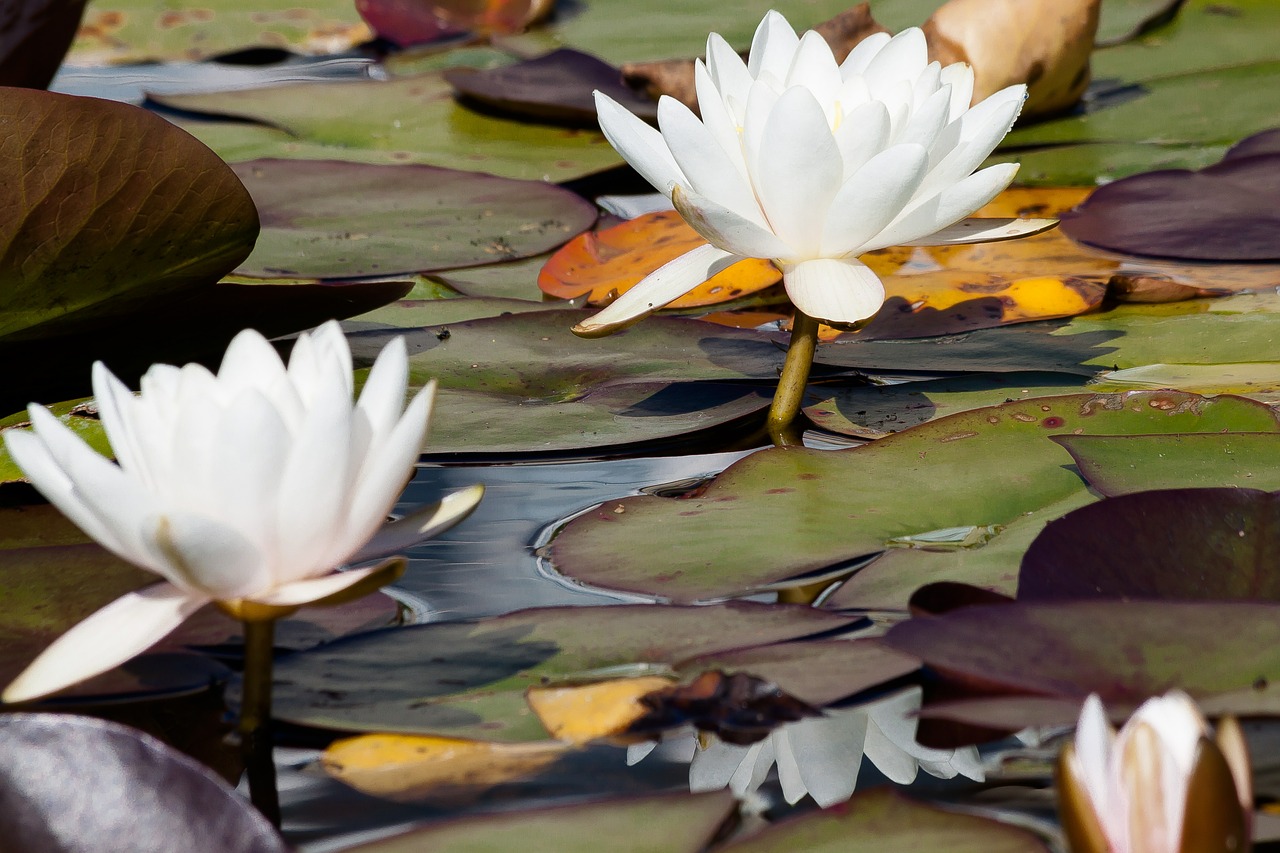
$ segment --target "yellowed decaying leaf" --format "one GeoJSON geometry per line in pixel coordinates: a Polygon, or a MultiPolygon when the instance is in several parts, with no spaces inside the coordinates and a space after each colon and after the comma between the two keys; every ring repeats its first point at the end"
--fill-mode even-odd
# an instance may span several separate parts
{"type": "Polygon", "coordinates": [[[364,793],[392,800],[412,800],[437,789],[484,788],[530,775],[549,765],[571,748],[559,742],[503,743],[425,736],[374,734],[339,740],[327,749],[321,759],[322,766],[330,776],[364,793]]]}
{"type": "Polygon", "coordinates": [[[634,722],[650,710],[639,701],[640,697],[670,687],[672,680],[657,676],[644,676],[627,679],[618,679],[587,685],[560,687],[533,687],[527,693],[525,698],[548,732],[562,741],[578,745],[624,732],[634,722]]]}
{"type": "Polygon", "coordinates": [[[1051,115],[1070,108],[1081,98],[1090,80],[1089,63],[1098,24],[1100,0],[950,0],[938,9],[923,26],[930,48],[930,56],[944,65],[959,61],[968,62],[975,71],[974,104],[1008,85],[1028,83],[1028,97],[1021,115],[1028,117],[1051,115]]]}

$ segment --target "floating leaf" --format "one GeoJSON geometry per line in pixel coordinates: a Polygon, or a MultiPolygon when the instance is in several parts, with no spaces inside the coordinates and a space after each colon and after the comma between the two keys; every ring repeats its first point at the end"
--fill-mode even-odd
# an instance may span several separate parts
{"type": "MultiPolygon", "coordinates": [[[[83,440],[93,449],[107,458],[115,458],[98,415],[97,406],[91,397],[54,404],[48,407],[57,419],[83,440]]],[[[12,459],[5,444],[0,440],[0,484],[27,480],[25,475],[12,459]]],[[[0,431],[13,428],[23,428],[31,426],[27,413],[23,411],[0,420],[0,431]]]]}
{"type": "Polygon", "coordinates": [[[8,86],[39,89],[46,88],[54,76],[75,35],[85,4],[85,0],[36,0],[5,7],[5,19],[0,30],[0,86],[8,86]]]}
{"type": "Polygon", "coordinates": [[[377,34],[400,47],[404,47],[468,33],[487,35],[517,32],[545,17],[550,13],[554,4],[549,0],[357,0],[356,7],[362,18],[371,25],[377,34]]]}
{"type": "Polygon", "coordinates": [[[1280,606],[1272,602],[1098,601],[1036,602],[966,607],[928,618],[908,620],[891,628],[883,641],[893,648],[917,656],[961,683],[981,686],[984,696],[926,705],[921,715],[1013,730],[1032,725],[1056,725],[1073,722],[1086,695],[1096,691],[1116,713],[1129,713],[1146,699],[1176,687],[1189,693],[1209,713],[1280,714],[1280,606]]]}
{"type": "Polygon", "coordinates": [[[529,706],[552,737],[573,744],[580,745],[601,738],[619,734],[628,730],[635,721],[646,715],[650,709],[640,699],[672,686],[671,679],[657,676],[641,676],[636,678],[618,679],[582,685],[531,687],[526,696],[529,706]]]}
{"type": "Polygon", "coordinates": [[[1185,0],[1108,0],[1102,5],[1096,41],[1099,47],[1121,44],[1174,19],[1185,0]]]}
{"type": "Polygon", "coordinates": [[[455,104],[451,88],[438,72],[380,82],[368,81],[279,86],[239,92],[156,97],[157,102],[177,109],[258,123],[265,127],[186,124],[187,130],[198,136],[210,130],[209,143],[228,160],[275,157],[417,163],[485,172],[511,178],[551,181],[565,181],[618,165],[621,159],[598,131],[547,127],[482,115],[455,104]]]}
{"type": "Polygon", "coordinates": [[[924,850],[946,850],[950,853],[1045,853],[1049,849],[1029,831],[975,815],[961,814],[914,802],[888,787],[855,794],[848,802],[769,826],[763,830],[719,848],[724,853],[788,853],[799,850],[828,853],[912,853],[924,850]]]}
{"type": "Polygon", "coordinates": [[[493,176],[418,165],[384,166],[328,161],[256,160],[233,167],[253,197],[263,223],[263,231],[252,253],[237,271],[247,276],[336,278],[392,275],[479,265],[536,255],[554,248],[592,224],[596,215],[594,206],[569,191],[538,181],[516,181],[493,176]]]}
{"type": "Polygon", "coordinates": [[[540,771],[563,755],[567,747],[558,743],[493,743],[485,741],[422,736],[374,734],[339,740],[327,748],[321,759],[325,771],[334,778],[368,795],[410,802],[430,791],[441,788],[486,788],[540,771]]]}
{"type": "Polygon", "coordinates": [[[1069,451],[1088,483],[1103,495],[1112,496],[1148,490],[1219,486],[1270,491],[1280,490],[1280,436],[1264,433],[1255,434],[1237,433],[1220,435],[1118,436],[1062,436],[1055,439],[1069,451]]]}
{"type": "Polygon", "coordinates": [[[107,325],[157,298],[173,296],[192,286],[213,283],[247,256],[259,229],[253,202],[232,171],[201,143],[151,113],[129,105],[14,88],[0,98],[0,121],[11,129],[0,138],[0,184],[9,188],[10,199],[0,212],[0,246],[6,247],[0,269],[4,311],[0,334],[11,340],[65,335],[107,325]]]}
{"type": "Polygon", "coordinates": [[[621,70],[589,54],[565,48],[531,60],[488,70],[457,68],[445,71],[444,78],[464,98],[483,107],[526,119],[564,123],[594,129],[598,126],[593,91],[602,92],[623,105],[631,112],[656,124],[657,105],[655,100],[639,95],[623,83],[621,70]]]}
{"type": "Polygon", "coordinates": [[[1049,524],[1031,545],[1023,559],[1018,591],[1019,600],[1106,599],[1216,600],[1280,601],[1280,579],[1271,556],[1280,550],[1280,496],[1250,488],[1177,488],[1122,495],[1076,510],[1049,524]]]}
{"type": "MultiPolygon", "coordinates": [[[[551,256],[538,276],[537,282],[542,291],[552,296],[571,299],[585,295],[590,305],[605,306],[662,265],[707,242],[674,211],[661,211],[642,216],[603,230],[580,235],[551,256]]],[[[670,308],[685,308],[720,304],[770,287],[781,280],[781,272],[767,260],[748,259],[736,263],[670,304],[670,308]]]]}
{"type": "Polygon", "coordinates": [[[1112,390],[1120,387],[1177,388],[1203,394],[1230,393],[1275,403],[1280,392],[1280,362],[1190,365],[1186,364],[1151,364],[1107,373],[1098,383],[1098,390],[1112,390]]]}
{"type": "MultiPolygon", "coordinates": [[[[569,329],[588,314],[575,311],[532,311],[409,332],[411,384],[417,387],[434,378],[439,383],[438,404],[451,415],[432,426],[432,453],[528,453],[573,451],[674,438],[740,420],[766,408],[782,355],[767,335],[674,318],[656,318],[605,340],[584,341],[572,335],[569,329]]],[[[381,347],[396,330],[352,335],[358,361],[381,347]]],[[[442,300],[447,311],[465,300],[442,300]]]]}
{"type": "Polygon", "coordinates": [[[1135,175],[1098,188],[1077,210],[1063,215],[1062,230],[1074,240],[1121,253],[1203,261],[1280,261],[1280,219],[1273,202],[1280,189],[1280,154],[1232,158],[1197,172],[1171,170],[1135,175]]]}
{"type": "Polygon", "coordinates": [[[572,520],[551,543],[548,554],[559,572],[587,584],[687,601],[743,594],[816,580],[809,572],[846,573],[848,561],[882,551],[895,539],[953,527],[1009,524],[1023,514],[1066,499],[1081,488],[1080,478],[1065,465],[1068,456],[1047,437],[1062,434],[1130,434],[1278,430],[1275,415],[1261,403],[1225,396],[1212,400],[1176,391],[1104,395],[1082,394],[1026,400],[960,413],[848,451],[827,452],[788,448],[761,451],[734,464],[694,496],[678,499],[644,496],[611,501],[572,520]],[[649,559],[653,530],[662,530],[664,554],[660,562],[649,559]],[[993,479],[984,464],[1000,459],[1001,475],[993,479]]]}
{"type": "Polygon", "coordinates": [[[349,848],[355,853],[415,853],[424,849],[468,851],[472,853],[503,853],[517,847],[525,853],[595,853],[606,849],[613,853],[649,853],[658,849],[668,853],[703,853],[736,808],[734,797],[726,791],[706,794],[673,794],[545,808],[534,811],[505,812],[448,820],[384,840],[349,848]]]}
{"type": "Polygon", "coordinates": [[[695,608],[642,605],[535,609],[475,622],[433,623],[364,634],[279,660],[276,673],[276,713],[279,719],[348,731],[391,731],[516,742],[542,740],[549,737],[523,698],[527,688],[559,682],[569,684],[627,675],[663,675],[675,662],[700,654],[796,638],[847,626],[851,620],[809,608],[746,604],[729,604],[695,608]]]}
{"type": "Polygon", "coordinates": [[[349,0],[314,0],[302,7],[292,0],[263,0],[248,6],[236,0],[203,0],[198,4],[177,5],[160,0],[96,0],[88,10],[72,47],[70,62],[77,65],[96,64],[142,63],[163,60],[198,60],[219,54],[256,46],[285,49],[306,54],[339,53],[369,39],[373,33],[360,20],[349,0]]]}
{"type": "Polygon", "coordinates": [[[267,821],[207,767],[139,731],[102,720],[62,714],[7,713],[0,715],[0,831],[9,850],[97,853],[128,850],[132,853],[164,853],[177,850],[203,853],[284,853],[288,848],[267,821]]]}
{"type": "Polygon", "coordinates": [[[784,724],[822,716],[821,711],[787,694],[772,683],[746,673],[725,674],[717,670],[700,673],[687,684],[675,685],[647,696],[642,700],[650,712],[634,722],[634,730],[646,732],[692,725],[702,732],[714,733],[721,741],[737,745],[746,745],[761,741],[774,729],[784,724]]]}

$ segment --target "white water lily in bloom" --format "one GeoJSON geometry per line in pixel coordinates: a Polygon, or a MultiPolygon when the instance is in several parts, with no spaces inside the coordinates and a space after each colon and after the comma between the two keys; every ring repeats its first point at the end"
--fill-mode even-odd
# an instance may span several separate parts
{"type": "Polygon", "coordinates": [[[100,363],[94,365],[93,386],[101,418],[119,465],[99,455],[41,405],[28,408],[34,429],[5,432],[7,450],[38,490],[85,532],[115,554],[161,576],[163,581],[115,600],[58,639],[3,692],[4,702],[23,701],[53,692],[117,666],[160,640],[204,604],[217,600],[224,609],[277,613],[340,593],[384,568],[373,566],[338,572],[336,567],[380,557],[451,526],[472,511],[484,489],[472,486],[387,526],[383,523],[411,474],[425,438],[435,387],[431,383],[405,405],[409,366],[403,338],[382,349],[354,405],[351,351],[337,322],[331,322],[297,340],[287,367],[262,335],[247,329],[232,340],[216,376],[201,365],[153,365],[144,376],[137,398],[100,363]]]}
{"type": "Polygon", "coordinates": [[[595,95],[600,125],[607,139],[639,173],[665,195],[708,243],[666,264],[574,330],[587,337],[609,333],[674,300],[730,264],[747,257],[772,259],[780,265],[789,299],[808,316],[836,323],[852,323],[874,315],[884,300],[884,286],[858,255],[894,245],[945,245],[1024,236],[1053,226],[1054,220],[966,220],[1005,188],[1016,174],[1017,164],[1001,164],[974,172],[1010,129],[1025,98],[1025,85],[1010,86],[970,108],[974,76],[968,65],[929,63],[925,38],[918,28],[867,37],[838,66],[827,42],[814,30],[799,37],[779,12],[769,12],[757,29],[746,64],[717,33],[708,37],[706,62],[696,62],[696,88],[702,120],[675,98],[660,99],[657,131],[599,91],[595,95]]]}
{"type": "Polygon", "coordinates": [[[1064,827],[1074,853],[1211,853],[1249,849],[1248,819],[1252,812],[1252,782],[1247,753],[1238,725],[1232,720],[1223,720],[1213,741],[1208,724],[1189,695],[1176,690],[1144,702],[1117,734],[1111,727],[1100,699],[1092,694],[1084,704],[1073,742],[1063,750],[1059,765],[1059,795],[1064,827]]]}
{"type": "Polygon", "coordinates": [[[915,741],[922,690],[911,688],[878,701],[846,709],[828,709],[822,717],[807,718],[775,729],[762,741],[745,747],[715,740],[694,754],[690,770],[690,789],[695,792],[730,788],[743,799],[762,786],[775,762],[784,798],[792,805],[808,794],[823,808],[845,801],[854,793],[864,755],[885,776],[898,784],[911,784],[921,769],[941,779],[961,775],[980,781],[985,777],[976,749],[936,750],[922,746],[915,741]]]}

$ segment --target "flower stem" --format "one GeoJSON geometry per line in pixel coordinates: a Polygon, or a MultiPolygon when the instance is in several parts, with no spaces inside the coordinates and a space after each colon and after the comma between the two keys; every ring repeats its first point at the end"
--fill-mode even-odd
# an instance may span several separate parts
{"type": "Polygon", "coordinates": [[[792,324],[791,338],[775,395],[768,415],[767,426],[769,433],[776,443],[791,444],[788,427],[794,422],[800,411],[816,347],[819,323],[796,308],[792,324]]]}
{"type": "Polygon", "coordinates": [[[275,619],[243,621],[245,652],[243,678],[243,695],[238,729],[243,757],[247,772],[251,802],[274,826],[279,827],[281,819],[270,728],[273,657],[273,639],[275,619]]]}

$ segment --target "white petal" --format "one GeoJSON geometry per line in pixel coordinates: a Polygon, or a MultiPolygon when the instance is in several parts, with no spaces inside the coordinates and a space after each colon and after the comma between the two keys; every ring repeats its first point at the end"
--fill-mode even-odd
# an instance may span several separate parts
{"type": "Polygon", "coordinates": [[[960,117],[970,106],[973,94],[974,82],[974,73],[972,67],[962,61],[947,66],[941,70],[940,79],[941,84],[951,86],[952,96],[949,120],[953,121],[960,117]]]}
{"type": "Polygon", "coordinates": [[[756,81],[748,92],[742,123],[741,137],[744,157],[753,186],[757,186],[763,170],[770,165],[761,161],[760,150],[762,137],[773,109],[781,94],[764,83],[756,81]]]}
{"type": "Polygon", "coordinates": [[[913,688],[865,707],[869,717],[865,746],[866,755],[887,778],[899,784],[909,784],[915,780],[918,770],[918,764],[912,752],[917,747],[915,736],[918,726],[917,713],[921,704],[921,692],[919,688],[913,688]]]}
{"type": "Polygon", "coordinates": [[[885,149],[889,140],[890,120],[886,108],[879,101],[872,101],[858,107],[846,115],[833,133],[843,161],[843,183],[851,177],[874,156],[885,149]]]}
{"type": "Polygon", "coordinates": [[[842,62],[840,68],[843,77],[847,79],[855,75],[862,75],[870,64],[879,53],[891,40],[891,35],[885,32],[871,34],[859,41],[842,62]]]}
{"type": "Polygon", "coordinates": [[[749,748],[747,759],[741,763],[729,781],[729,788],[740,798],[744,798],[755,792],[763,784],[776,760],[776,732],[749,748]]]}
{"type": "Polygon", "coordinates": [[[919,190],[921,198],[927,197],[968,176],[988,157],[1010,129],[1022,107],[1025,95],[1025,87],[1011,87],[991,96],[942,130],[931,147],[930,158],[930,172],[919,190]]]}
{"type": "MultiPolygon", "coordinates": [[[[817,803],[825,808],[848,799],[854,791],[859,774],[867,731],[868,716],[861,708],[829,711],[825,717],[805,720],[789,725],[786,730],[790,747],[795,756],[804,786],[817,803]]],[[[779,767],[783,766],[779,757],[779,767]]]]}
{"type": "MultiPolygon", "coordinates": [[[[1101,819],[1105,816],[1118,793],[1110,791],[1110,757],[1115,747],[1115,733],[1107,719],[1103,705],[1096,694],[1091,694],[1084,703],[1074,737],[1075,755],[1078,781],[1086,792],[1092,802],[1094,809],[1101,819]]],[[[1107,834],[1111,835],[1111,827],[1104,823],[1107,834]]]]}
{"type": "Polygon", "coordinates": [[[1057,225],[1058,220],[1050,219],[967,218],[919,240],[903,244],[919,246],[958,245],[964,244],[1001,241],[1032,235],[1051,229],[1057,225]]]}
{"type": "MultiPolygon", "coordinates": [[[[912,102],[914,106],[914,111],[919,111],[927,100],[939,91],[942,85],[941,78],[941,65],[937,62],[929,62],[914,81],[912,102]]],[[[944,115],[950,113],[948,108],[944,115]]]]}
{"type": "Polygon", "coordinates": [[[659,309],[678,298],[741,258],[710,245],[702,245],[669,262],[650,274],[603,310],[574,327],[574,333],[586,337],[599,337],[618,330],[659,309]]]}
{"type": "Polygon", "coordinates": [[[745,177],[745,166],[739,167],[730,157],[713,134],[684,104],[668,96],[659,102],[658,117],[663,137],[692,190],[719,205],[727,208],[762,228],[767,226],[754,192],[745,177]]]}
{"type": "Polygon", "coordinates": [[[232,599],[248,596],[271,588],[272,582],[258,547],[238,531],[219,521],[190,513],[171,511],[145,520],[142,525],[143,542],[167,564],[165,575],[175,585],[192,592],[200,592],[217,599],[232,599]]]}
{"type": "Polygon", "coordinates": [[[758,26],[754,35],[748,58],[748,70],[753,77],[758,78],[765,74],[771,75],[780,81],[785,79],[794,54],[798,47],[799,39],[794,30],[782,15],[774,10],[769,10],[758,26]]]}
{"type": "Polygon", "coordinates": [[[1209,736],[1207,724],[1193,701],[1184,692],[1176,690],[1148,700],[1133,714],[1132,721],[1145,722],[1155,730],[1163,746],[1173,761],[1175,767],[1185,775],[1189,775],[1192,770],[1200,738],[1209,736]]]}
{"type": "Polygon", "coordinates": [[[928,66],[927,45],[922,30],[912,27],[901,32],[890,39],[868,64],[863,74],[873,95],[878,97],[886,87],[895,86],[901,81],[909,81],[909,87],[928,66]]]}
{"type": "Polygon", "coordinates": [[[626,766],[631,767],[638,763],[650,754],[658,745],[660,741],[654,740],[633,744],[629,744],[626,749],[626,766]]]}
{"type": "Polygon", "coordinates": [[[913,114],[897,140],[898,144],[909,143],[920,144],[927,149],[931,147],[948,120],[951,99],[950,90],[945,87],[935,92],[921,103],[913,114]]]}
{"type": "Polygon", "coordinates": [[[275,564],[278,544],[276,515],[283,472],[294,448],[293,438],[270,400],[257,387],[240,391],[237,398],[222,413],[218,421],[216,442],[203,450],[210,460],[209,494],[204,504],[208,512],[222,523],[235,529],[252,542],[268,564],[275,564]]]}
{"type": "Polygon", "coordinates": [[[817,31],[809,30],[802,36],[786,77],[787,87],[803,87],[809,90],[823,109],[829,125],[833,123],[835,117],[833,112],[842,87],[840,72],[830,47],[824,38],[817,31]]]}
{"type": "MultiPolygon", "coordinates": [[[[706,59],[707,72],[718,93],[718,97],[728,106],[735,101],[745,105],[748,93],[754,81],[746,65],[740,57],[719,34],[713,33],[708,36],[706,59]]],[[[702,100],[701,90],[699,96],[699,107],[705,113],[707,106],[702,100]]],[[[734,115],[735,123],[741,123],[742,115],[734,115]]]]}
{"type": "Polygon", "coordinates": [[[697,194],[678,187],[672,193],[673,204],[689,225],[710,243],[724,251],[743,257],[770,258],[789,258],[795,255],[794,249],[772,232],[748,220],[737,213],[697,194]]]}
{"type": "Polygon", "coordinates": [[[232,393],[247,388],[262,388],[284,383],[286,374],[284,365],[275,349],[255,329],[244,329],[233,338],[224,355],[218,373],[219,384],[228,392],[232,393]]]}
{"type": "Polygon", "coordinates": [[[484,493],[484,485],[478,484],[447,494],[441,501],[416,508],[401,519],[382,526],[363,548],[349,558],[349,562],[358,563],[398,553],[449,529],[462,521],[471,514],[478,505],[484,493]]]}
{"type": "Polygon", "coordinates": [[[363,568],[347,570],[291,582],[262,594],[251,596],[252,601],[267,605],[285,607],[311,604],[348,588],[369,576],[384,569],[384,563],[363,568]]]}
{"type": "Polygon", "coordinates": [[[885,301],[883,284],[871,269],[855,259],[814,259],[793,265],[783,264],[784,282],[788,295],[795,306],[811,317],[834,323],[853,323],[874,315],[885,301]]]}
{"type": "Polygon", "coordinates": [[[111,669],[127,661],[161,640],[208,601],[207,597],[186,593],[167,583],[159,583],[125,595],[88,617],[54,642],[7,687],[0,699],[10,703],[30,700],[58,691],[111,669]]]}
{"type": "Polygon", "coordinates": [[[409,375],[407,352],[404,337],[398,336],[385,345],[379,353],[366,379],[356,407],[364,413],[375,437],[381,437],[390,432],[402,412],[409,375]]]}
{"type": "Polygon", "coordinates": [[[741,765],[747,762],[753,762],[760,750],[760,744],[741,746],[726,743],[714,737],[705,748],[698,749],[691,760],[689,774],[690,790],[694,793],[719,790],[727,786],[741,765]]]}
{"type": "Polygon", "coordinates": [[[997,164],[974,174],[944,190],[936,196],[918,204],[903,214],[865,247],[863,251],[910,243],[938,232],[967,217],[993,199],[1010,184],[1017,171],[1018,164],[997,164]]]}
{"type": "Polygon", "coordinates": [[[829,206],[843,178],[843,160],[830,130],[824,111],[808,90],[797,86],[788,90],[777,100],[762,135],[755,170],[757,192],[772,230],[790,247],[793,258],[815,257],[820,251],[821,237],[829,206]]]}
{"type": "Polygon", "coordinates": [[[821,237],[821,254],[829,258],[861,253],[865,244],[877,236],[897,217],[912,197],[926,173],[928,151],[919,145],[909,144],[893,146],[874,156],[841,186],[833,199],[821,237]]]}
{"type": "Polygon", "coordinates": [[[669,149],[658,130],[650,126],[603,93],[596,91],[594,95],[600,127],[607,140],[636,171],[659,191],[669,196],[673,185],[684,182],[684,178],[669,149]]]}
{"type": "Polygon", "coordinates": [[[149,465],[150,455],[150,441],[145,440],[140,426],[135,398],[131,391],[107,369],[102,362],[95,362],[92,368],[92,380],[95,398],[101,419],[112,449],[120,466],[132,475],[146,488],[154,482],[149,465]]]}

